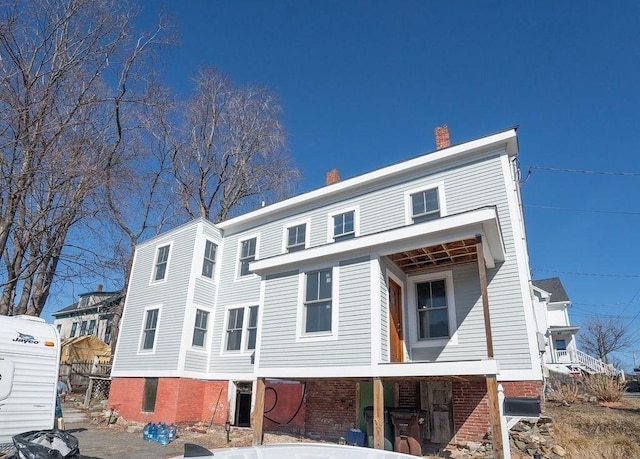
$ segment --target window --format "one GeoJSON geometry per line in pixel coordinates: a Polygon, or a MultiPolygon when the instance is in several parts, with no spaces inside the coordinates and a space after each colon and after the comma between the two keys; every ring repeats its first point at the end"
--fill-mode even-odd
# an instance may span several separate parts
{"type": "Polygon", "coordinates": [[[418,316],[418,339],[425,339],[445,337],[449,337],[449,332],[448,307],[446,294],[445,279],[418,283],[416,285],[417,310],[418,316]]]}
{"type": "Polygon", "coordinates": [[[228,314],[226,333],[226,340],[225,349],[228,351],[234,351],[253,350],[256,348],[258,317],[258,306],[248,306],[229,309],[228,314]]]}
{"type": "Polygon", "coordinates": [[[215,261],[216,249],[217,246],[211,241],[207,240],[206,242],[203,263],[202,272],[202,276],[212,279],[213,277],[215,261]]]}
{"type": "Polygon", "coordinates": [[[305,333],[330,332],[332,325],[332,271],[330,269],[306,273],[306,283],[304,307],[304,329],[305,333]]]}
{"type": "Polygon", "coordinates": [[[144,384],[142,404],[142,412],[154,412],[157,395],[158,382],[158,378],[145,378],[144,384]]]}
{"type": "Polygon", "coordinates": [[[79,336],[83,336],[86,335],[87,327],[87,321],[82,321],[80,329],[80,333],[79,336]]]}
{"type": "Polygon", "coordinates": [[[246,276],[251,274],[249,267],[249,263],[255,260],[256,252],[257,238],[252,238],[241,242],[240,265],[240,276],[246,276]]]}
{"type": "Polygon", "coordinates": [[[201,347],[205,347],[205,341],[207,330],[208,317],[209,313],[207,311],[199,310],[199,308],[196,312],[194,331],[192,342],[193,346],[201,347]]]}
{"type": "Polygon", "coordinates": [[[70,337],[75,337],[76,335],[77,328],[78,324],[77,322],[73,322],[72,325],[70,335],[70,337]]]}
{"type": "Polygon", "coordinates": [[[58,324],[57,323],[56,328],[59,334],[61,332],[61,328],[62,328],[61,324],[58,324]]]}
{"type": "Polygon", "coordinates": [[[155,338],[157,327],[159,309],[148,309],[146,313],[144,324],[143,333],[142,350],[153,350],[155,343],[155,338]]]}
{"type": "Polygon", "coordinates": [[[288,252],[292,252],[304,249],[306,240],[306,224],[301,224],[287,228],[287,237],[286,248],[288,252]]]}
{"type": "Polygon", "coordinates": [[[106,323],[104,341],[106,344],[110,344],[111,338],[112,320],[113,319],[109,318],[106,323]]]}
{"type": "Polygon", "coordinates": [[[567,347],[566,346],[566,340],[564,339],[557,339],[556,341],[555,339],[556,346],[556,350],[561,351],[566,351],[567,347]]]}
{"type": "Polygon", "coordinates": [[[355,211],[349,211],[344,213],[338,214],[333,216],[333,236],[334,240],[338,240],[347,239],[355,237],[355,211]]]}
{"type": "Polygon", "coordinates": [[[249,322],[247,330],[248,331],[247,336],[248,334],[247,343],[247,349],[254,350],[256,346],[257,326],[258,310],[258,306],[253,306],[249,308],[249,322]]]}
{"type": "Polygon", "coordinates": [[[170,245],[158,247],[155,268],[155,272],[154,281],[162,280],[165,278],[168,261],[170,245]]]}
{"type": "Polygon", "coordinates": [[[242,333],[244,314],[244,308],[237,308],[235,309],[230,309],[227,324],[227,338],[226,351],[237,351],[241,349],[242,333]]]}
{"type": "Polygon", "coordinates": [[[440,217],[440,209],[438,195],[438,188],[432,188],[432,189],[421,191],[417,193],[411,194],[412,216],[413,222],[416,223],[428,221],[436,219],[440,217]]]}
{"type": "Polygon", "coordinates": [[[96,320],[90,320],[89,325],[88,333],[89,335],[93,335],[95,331],[96,324],[96,320]]]}

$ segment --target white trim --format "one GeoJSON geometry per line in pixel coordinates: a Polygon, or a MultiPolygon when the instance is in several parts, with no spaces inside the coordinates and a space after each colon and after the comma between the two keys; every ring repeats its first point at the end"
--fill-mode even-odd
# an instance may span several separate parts
{"type": "Polygon", "coordinates": [[[435,220],[406,226],[383,232],[341,241],[340,244],[327,244],[302,251],[289,253],[252,262],[250,268],[253,272],[261,275],[273,271],[284,271],[288,269],[296,269],[300,264],[310,262],[320,263],[332,257],[346,258],[367,255],[373,251],[383,256],[418,247],[443,243],[473,237],[478,234],[482,234],[487,242],[489,256],[485,257],[487,268],[494,268],[497,261],[504,261],[505,251],[495,208],[488,207],[481,209],[448,216],[435,220]]]}
{"type": "Polygon", "coordinates": [[[298,273],[298,299],[296,315],[296,335],[295,342],[299,343],[337,340],[339,337],[339,285],[340,269],[338,265],[333,266],[327,266],[304,270],[298,273]],[[306,311],[304,306],[306,289],[306,277],[308,272],[319,272],[317,271],[331,270],[331,277],[332,287],[331,310],[332,314],[331,321],[331,330],[328,332],[322,332],[306,333],[305,326],[306,311]]]}
{"type": "MultiPolygon", "coordinates": [[[[120,336],[122,333],[122,328],[125,323],[126,314],[131,308],[131,306],[127,307],[129,304],[130,295],[126,294],[125,297],[125,303],[120,321],[118,325],[118,336],[114,338],[118,341],[116,341],[116,345],[112,367],[112,373],[115,368],[117,368],[117,362],[120,350],[121,343],[120,336]]],[[[129,288],[130,288],[133,276],[134,269],[136,266],[138,255],[138,248],[134,252],[133,258],[131,266],[131,270],[128,281],[129,288]]],[[[113,330],[113,324],[112,327],[112,339],[114,339],[113,330]]]]}
{"type": "Polygon", "coordinates": [[[184,371],[176,370],[159,370],[155,369],[151,370],[144,370],[136,369],[132,370],[112,372],[111,376],[112,378],[121,377],[156,377],[160,378],[181,377],[205,380],[208,381],[229,381],[234,380],[250,382],[256,379],[255,373],[206,373],[189,370],[184,371]]]}
{"type": "Polygon", "coordinates": [[[325,378],[348,377],[373,377],[450,376],[495,375],[500,372],[497,360],[483,360],[444,362],[389,363],[369,366],[337,366],[297,367],[259,368],[256,372],[256,377],[265,378],[294,379],[299,378],[325,378]]]}
{"type": "Polygon", "coordinates": [[[210,349],[210,344],[214,319],[214,312],[211,307],[198,304],[192,304],[188,315],[186,313],[186,318],[191,317],[191,325],[190,329],[191,333],[187,333],[189,338],[187,344],[187,350],[199,352],[204,352],[208,354],[210,349]],[[193,339],[195,331],[195,322],[197,313],[197,309],[208,313],[207,324],[203,346],[193,346],[193,339]]]}
{"type": "Polygon", "coordinates": [[[225,306],[224,317],[221,330],[222,332],[222,336],[219,356],[225,358],[230,358],[250,355],[255,352],[255,349],[247,349],[248,339],[248,328],[250,311],[249,310],[250,307],[258,307],[258,320],[256,338],[256,350],[259,344],[257,335],[260,329],[260,305],[255,302],[245,302],[225,306]],[[229,310],[235,310],[237,309],[244,309],[243,316],[243,320],[241,334],[240,350],[227,350],[227,330],[229,314],[229,310]]]}
{"type": "Polygon", "coordinates": [[[305,249],[309,247],[310,231],[311,221],[308,217],[307,219],[289,221],[283,224],[283,229],[282,246],[281,253],[289,253],[288,248],[288,232],[289,228],[290,228],[304,224],[305,225],[305,243],[304,247],[305,249]]]}
{"type": "Polygon", "coordinates": [[[407,286],[408,290],[407,294],[408,312],[407,325],[408,333],[405,333],[405,337],[409,334],[409,341],[412,349],[416,348],[439,347],[458,344],[458,337],[457,333],[458,327],[456,316],[453,273],[450,269],[449,271],[441,271],[408,277],[407,282],[407,286]],[[420,340],[418,336],[417,303],[416,284],[424,282],[436,281],[437,280],[445,280],[449,333],[449,337],[435,338],[420,340]]]}
{"type": "Polygon", "coordinates": [[[388,166],[350,179],[346,179],[329,186],[325,186],[307,193],[285,200],[228,220],[217,225],[222,231],[251,222],[255,224],[260,220],[283,210],[293,211],[296,207],[304,204],[308,205],[317,200],[343,195],[346,191],[381,183],[387,182],[412,170],[432,168],[439,164],[450,163],[455,159],[459,160],[481,154],[501,149],[506,150],[508,156],[514,156],[518,151],[516,131],[515,127],[504,131],[439,150],[433,151],[415,158],[388,166]]]}
{"type": "MultiPolygon", "coordinates": [[[[401,287],[401,295],[402,293],[401,302],[402,317],[403,343],[403,361],[405,362],[410,361],[410,355],[409,348],[407,345],[407,338],[406,334],[407,326],[407,315],[408,309],[406,300],[407,296],[407,287],[405,281],[401,279],[388,268],[386,269],[387,289],[387,296],[389,296],[388,280],[391,279],[401,287]]],[[[390,349],[391,345],[389,335],[388,333],[387,340],[388,340],[387,351],[387,362],[390,362],[390,349]]],[[[387,315],[389,320],[390,314],[389,305],[389,301],[387,298],[387,315]]]]}
{"type": "Polygon", "coordinates": [[[502,156],[501,161],[509,213],[509,219],[511,224],[513,237],[515,256],[515,262],[517,263],[523,309],[527,331],[530,360],[534,376],[533,379],[542,379],[542,374],[536,333],[537,325],[533,310],[534,306],[530,288],[531,282],[529,267],[529,261],[526,244],[526,237],[524,233],[524,226],[523,215],[518,203],[518,193],[516,180],[511,174],[512,168],[508,157],[502,156]]]}
{"type": "Polygon", "coordinates": [[[154,285],[161,284],[166,282],[169,275],[169,271],[171,262],[174,240],[169,240],[157,244],[154,248],[154,255],[153,262],[149,284],[154,285]],[[160,248],[166,247],[168,246],[169,248],[164,276],[162,279],[156,280],[158,257],[160,248]]]}
{"type": "Polygon", "coordinates": [[[201,249],[199,250],[200,254],[200,262],[197,273],[197,277],[207,282],[215,283],[215,280],[218,274],[219,268],[219,264],[218,252],[219,244],[214,241],[206,236],[202,235],[203,243],[201,249]],[[206,242],[211,242],[215,247],[215,256],[213,260],[213,268],[212,277],[208,277],[202,274],[204,262],[204,258],[206,249],[206,242]]]}
{"type": "Polygon", "coordinates": [[[260,354],[262,339],[262,327],[264,310],[266,291],[266,279],[262,278],[260,285],[260,291],[258,305],[258,317],[256,343],[256,347],[254,351],[254,359],[253,363],[254,367],[259,366],[260,359],[261,353],[260,354]]]}
{"type": "Polygon", "coordinates": [[[137,350],[137,355],[151,355],[155,354],[156,349],[160,334],[160,330],[162,311],[162,304],[157,304],[155,305],[146,306],[143,311],[142,322],[140,327],[139,340],[137,350]],[[143,344],[144,332],[145,325],[148,311],[158,309],[158,314],[157,318],[154,338],[153,345],[152,349],[142,349],[143,344]]]}
{"type": "Polygon", "coordinates": [[[423,186],[411,189],[404,192],[405,210],[405,224],[409,225],[414,224],[413,217],[413,205],[411,196],[414,194],[431,190],[436,189],[438,194],[439,218],[448,216],[446,204],[444,180],[441,180],[437,182],[427,184],[423,186]]]}
{"type": "Polygon", "coordinates": [[[234,281],[241,281],[249,279],[254,279],[258,277],[256,273],[251,273],[247,275],[241,275],[241,264],[240,260],[242,248],[242,243],[255,238],[256,239],[254,259],[255,261],[259,260],[259,255],[260,239],[261,233],[259,232],[257,233],[249,234],[237,239],[237,251],[235,263],[235,274],[234,281]]]}
{"type": "Polygon", "coordinates": [[[338,240],[336,241],[336,237],[334,233],[334,225],[333,218],[336,216],[353,212],[354,236],[352,237],[356,238],[360,236],[360,208],[359,204],[351,206],[341,208],[332,211],[328,213],[327,218],[327,242],[330,243],[341,241],[348,240],[351,238],[342,238],[342,235],[338,236],[338,240]]]}
{"type": "Polygon", "coordinates": [[[371,301],[371,355],[370,359],[373,364],[377,364],[381,362],[381,353],[382,345],[381,326],[382,302],[380,290],[381,290],[381,280],[382,274],[380,264],[380,258],[373,252],[369,261],[371,301]]]}

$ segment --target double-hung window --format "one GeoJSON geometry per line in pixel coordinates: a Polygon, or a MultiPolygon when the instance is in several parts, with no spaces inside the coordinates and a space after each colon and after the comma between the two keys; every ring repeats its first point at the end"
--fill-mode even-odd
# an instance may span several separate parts
{"type": "Polygon", "coordinates": [[[87,331],[87,321],[82,321],[81,323],[80,332],[80,336],[82,336],[86,335],[87,331]]]}
{"type": "Polygon", "coordinates": [[[196,347],[205,347],[205,341],[207,332],[208,318],[209,312],[198,309],[196,312],[192,345],[196,347]]]}
{"type": "Polygon", "coordinates": [[[229,309],[227,321],[225,351],[235,351],[254,350],[256,346],[258,319],[258,306],[248,306],[229,309]]]}
{"type": "Polygon", "coordinates": [[[330,332],[332,329],[332,269],[328,269],[306,273],[306,279],[304,309],[304,333],[330,332]]]}
{"type": "Polygon", "coordinates": [[[258,306],[250,306],[249,309],[249,320],[247,328],[247,346],[246,346],[248,350],[254,350],[256,347],[257,327],[258,313],[258,306]]]}
{"type": "Polygon", "coordinates": [[[78,323],[73,321],[70,334],[70,337],[75,337],[76,335],[78,323]]]}
{"type": "Polygon", "coordinates": [[[89,335],[93,335],[95,331],[96,324],[96,320],[90,320],[89,325],[88,333],[89,335]]]}
{"type": "Polygon", "coordinates": [[[412,211],[411,216],[414,223],[418,223],[433,220],[439,218],[441,215],[439,198],[438,193],[438,188],[436,187],[411,194],[411,207],[412,211]]]}
{"type": "Polygon", "coordinates": [[[203,263],[202,272],[202,276],[212,279],[213,278],[215,262],[216,249],[216,245],[211,241],[207,240],[205,245],[205,249],[203,263]]]}
{"type": "Polygon", "coordinates": [[[449,316],[446,287],[446,283],[445,279],[440,279],[424,282],[416,283],[417,312],[418,316],[418,339],[425,340],[435,338],[444,338],[449,337],[449,316]]]}
{"type": "Polygon", "coordinates": [[[256,254],[257,238],[251,238],[241,242],[240,259],[240,276],[246,276],[250,274],[249,266],[250,262],[255,261],[256,254]]]}
{"type": "Polygon", "coordinates": [[[156,258],[155,269],[154,280],[157,281],[165,279],[168,261],[169,255],[170,246],[166,245],[158,248],[156,258]]]}
{"type": "Polygon", "coordinates": [[[338,240],[347,239],[355,237],[355,212],[354,210],[341,213],[333,216],[333,236],[334,240],[338,240]]]}
{"type": "Polygon", "coordinates": [[[287,239],[286,248],[288,252],[292,252],[304,249],[306,241],[306,224],[304,223],[298,225],[287,228],[287,239]]]}
{"type": "Polygon", "coordinates": [[[226,335],[227,335],[226,346],[226,351],[237,351],[241,350],[244,315],[244,308],[235,308],[229,310],[228,317],[226,335]]]}
{"type": "Polygon", "coordinates": [[[145,317],[143,330],[142,345],[142,350],[152,350],[154,347],[157,328],[158,323],[159,309],[147,309],[145,317]]]}

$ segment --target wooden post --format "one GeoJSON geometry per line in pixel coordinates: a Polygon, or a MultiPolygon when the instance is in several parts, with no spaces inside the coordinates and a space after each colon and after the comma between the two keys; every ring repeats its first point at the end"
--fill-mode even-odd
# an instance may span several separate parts
{"type": "Polygon", "coordinates": [[[90,377],[88,386],[87,390],[85,394],[84,407],[87,408],[89,407],[92,396],[93,387],[94,383],[94,379],[90,377]]]}
{"type": "Polygon", "coordinates": [[[373,448],[384,450],[384,401],[383,384],[381,378],[375,377],[373,381],[373,448]]]}
{"type": "Polygon", "coordinates": [[[256,387],[254,408],[252,414],[253,440],[253,446],[263,445],[263,428],[264,406],[265,384],[264,378],[258,378],[256,382],[256,387]]]}
{"type": "MultiPolygon", "coordinates": [[[[498,388],[496,375],[487,375],[486,382],[489,405],[489,415],[492,433],[492,440],[494,459],[503,459],[503,446],[498,397],[498,388]]],[[[476,246],[480,285],[483,308],[487,353],[488,359],[494,359],[494,354],[489,307],[486,266],[484,257],[482,235],[476,235],[476,246]]]]}

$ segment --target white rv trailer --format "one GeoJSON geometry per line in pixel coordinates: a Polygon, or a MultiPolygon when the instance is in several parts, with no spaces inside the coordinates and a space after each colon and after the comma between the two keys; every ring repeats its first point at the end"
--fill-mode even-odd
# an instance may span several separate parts
{"type": "Polygon", "coordinates": [[[10,449],[13,435],[31,430],[52,429],[54,425],[54,416],[60,354],[60,342],[58,333],[54,326],[37,317],[27,316],[0,316],[0,451],[10,449]]]}

